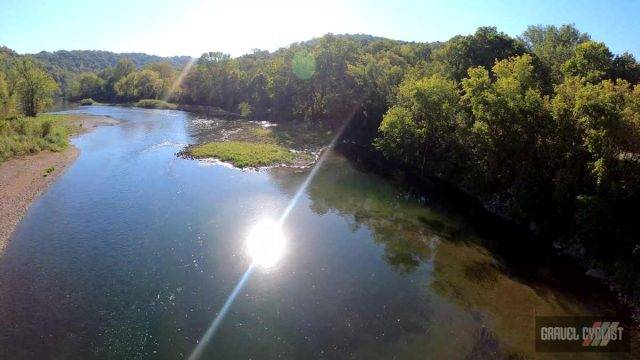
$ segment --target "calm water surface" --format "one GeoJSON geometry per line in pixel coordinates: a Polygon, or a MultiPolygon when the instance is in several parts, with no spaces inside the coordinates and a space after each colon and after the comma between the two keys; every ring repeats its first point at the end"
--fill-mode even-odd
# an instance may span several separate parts
{"type": "MultiPolygon", "coordinates": [[[[186,359],[250,263],[242,241],[253,224],[263,219],[278,219],[309,171],[282,169],[246,171],[179,158],[174,155],[209,123],[185,112],[96,106],[70,111],[110,116],[124,121],[120,125],[103,127],[73,140],[82,155],[32,207],[17,229],[5,253],[0,258],[0,358],[21,359],[113,358],[186,359]]],[[[484,241],[462,217],[426,205],[379,177],[356,170],[340,156],[333,153],[298,202],[283,228],[289,239],[286,255],[275,268],[254,271],[207,349],[208,358],[223,359],[337,359],[446,358],[450,359],[499,358],[546,358],[533,352],[534,315],[605,314],[614,310],[607,297],[586,297],[561,283],[539,280],[556,278],[553,269],[541,265],[524,276],[510,269],[482,245],[484,241]]],[[[587,278],[578,280],[594,287],[587,278]]],[[[588,358],[607,357],[593,353],[588,358]]]]}

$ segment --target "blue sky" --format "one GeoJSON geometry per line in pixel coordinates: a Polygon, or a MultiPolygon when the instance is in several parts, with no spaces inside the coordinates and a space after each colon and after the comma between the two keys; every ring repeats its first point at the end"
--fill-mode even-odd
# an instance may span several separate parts
{"type": "Polygon", "coordinates": [[[594,39],[605,42],[615,54],[628,50],[639,58],[640,52],[640,1],[568,1],[564,0],[516,1],[483,0],[477,1],[430,1],[408,0],[383,1],[369,0],[280,1],[238,0],[223,1],[189,0],[116,0],[108,1],[64,0],[53,1],[35,0],[0,0],[0,45],[5,45],[21,53],[31,53],[46,50],[98,49],[120,52],[134,51],[162,55],[198,55],[205,51],[223,51],[237,56],[256,48],[273,50],[293,42],[305,40],[328,33],[364,33],[404,40],[423,41],[445,40],[457,34],[470,34],[478,27],[492,25],[511,35],[519,35],[530,24],[553,24],[574,23],[578,28],[591,34],[594,39]]]}

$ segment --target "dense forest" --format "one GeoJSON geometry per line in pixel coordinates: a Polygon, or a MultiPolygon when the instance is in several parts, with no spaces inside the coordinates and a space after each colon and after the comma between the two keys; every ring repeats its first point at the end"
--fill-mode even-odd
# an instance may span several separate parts
{"type": "MultiPolygon", "coordinates": [[[[107,51],[81,50],[74,50],[70,51],[62,50],[52,52],[48,52],[44,51],[31,55],[52,77],[56,81],[59,86],[59,94],[65,96],[70,96],[70,87],[79,73],[86,72],[99,72],[110,67],[116,66],[119,61],[124,60],[130,61],[136,68],[140,68],[146,65],[154,63],[165,62],[169,64],[174,68],[182,68],[192,59],[187,56],[181,56],[163,57],[141,53],[115,53],[107,51]]],[[[0,50],[6,56],[18,56],[15,52],[3,46],[0,50]]]]}
{"type": "MultiPolygon", "coordinates": [[[[64,87],[64,96],[78,100],[86,98],[107,102],[133,102],[142,99],[159,99],[176,103],[216,107],[251,118],[278,122],[305,121],[336,129],[348,124],[344,139],[377,153],[418,179],[437,178],[452,184],[481,200],[489,209],[535,231],[540,238],[580,252],[592,265],[603,269],[631,295],[640,298],[640,229],[634,206],[640,199],[640,65],[631,53],[614,54],[604,45],[570,25],[530,27],[516,39],[491,27],[479,28],[473,35],[457,36],[443,43],[405,42],[363,35],[328,35],[271,52],[258,50],[236,58],[220,52],[209,52],[187,65],[165,60],[143,64],[124,59],[90,68],[78,65],[64,87]]],[[[16,71],[5,61],[0,69],[0,104],[5,114],[18,84],[16,71]]],[[[49,58],[41,66],[50,71],[52,62],[49,58]]]]}

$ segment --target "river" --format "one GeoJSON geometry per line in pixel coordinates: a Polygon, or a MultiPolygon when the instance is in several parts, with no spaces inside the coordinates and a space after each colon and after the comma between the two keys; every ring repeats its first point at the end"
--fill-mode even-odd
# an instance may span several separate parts
{"type": "MultiPolygon", "coordinates": [[[[22,359],[107,358],[174,359],[187,358],[251,263],[245,251],[244,239],[251,226],[263,219],[278,219],[310,171],[278,168],[251,172],[175,156],[185,144],[192,143],[203,119],[185,112],[96,105],[67,111],[109,116],[123,120],[118,126],[101,127],[72,141],[82,151],[77,161],[33,204],[15,232],[0,262],[0,358],[22,359]]],[[[331,153],[282,226],[288,239],[285,255],[275,267],[254,270],[204,353],[211,359],[289,359],[322,358],[330,359],[519,358],[585,358],[584,354],[545,354],[533,352],[535,315],[618,315],[614,299],[596,281],[581,274],[566,276],[568,271],[545,261],[525,269],[514,269],[484,245],[492,236],[478,232],[465,216],[409,194],[393,182],[355,168],[340,155],[331,153]]],[[[621,358],[621,354],[586,354],[591,358],[621,358]]]]}

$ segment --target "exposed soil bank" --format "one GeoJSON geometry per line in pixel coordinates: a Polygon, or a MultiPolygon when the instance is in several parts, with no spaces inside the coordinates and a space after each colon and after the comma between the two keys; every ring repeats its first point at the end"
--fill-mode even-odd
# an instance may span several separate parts
{"type": "MultiPolygon", "coordinates": [[[[71,145],[67,150],[60,152],[53,152],[45,151],[32,155],[15,158],[0,164],[0,256],[3,252],[16,226],[25,214],[33,201],[39,197],[75,160],[79,154],[79,150],[71,145]]],[[[69,115],[68,124],[78,129],[79,133],[90,131],[101,125],[111,125],[116,124],[120,121],[106,117],[69,115]]]]}

